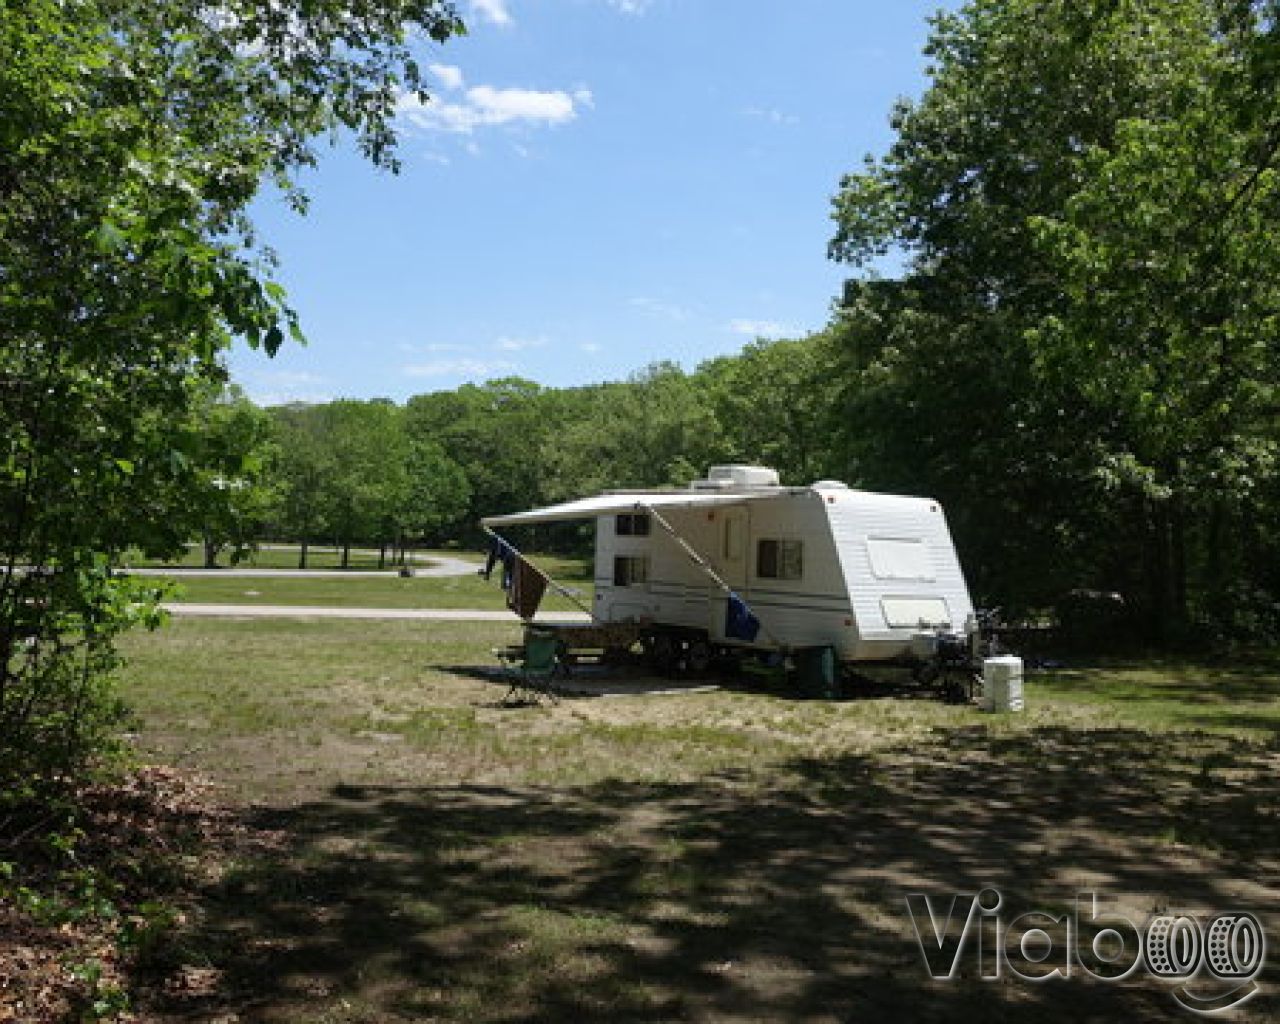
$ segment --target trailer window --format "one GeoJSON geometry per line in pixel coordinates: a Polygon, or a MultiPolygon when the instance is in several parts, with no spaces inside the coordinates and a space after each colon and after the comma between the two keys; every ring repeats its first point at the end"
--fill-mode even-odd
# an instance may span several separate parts
{"type": "Polygon", "coordinates": [[[928,545],[923,539],[905,538],[869,537],[866,542],[872,571],[877,579],[933,581],[935,576],[928,545]]]}
{"type": "Polygon", "coordinates": [[[922,629],[949,628],[951,624],[947,604],[942,597],[884,597],[881,602],[882,609],[886,624],[891,628],[905,628],[922,629]]]}
{"type": "Polygon", "coordinates": [[[650,517],[646,514],[621,514],[616,516],[615,532],[617,536],[648,536],[650,532],[650,517]]]}
{"type": "Polygon", "coordinates": [[[760,539],[757,548],[757,567],[756,574],[759,578],[789,580],[797,580],[803,578],[803,542],[799,540],[771,539],[760,539]]]}
{"type": "Polygon", "coordinates": [[[644,584],[648,578],[648,559],[644,557],[628,556],[616,556],[614,560],[614,585],[621,587],[634,586],[644,584]]]}

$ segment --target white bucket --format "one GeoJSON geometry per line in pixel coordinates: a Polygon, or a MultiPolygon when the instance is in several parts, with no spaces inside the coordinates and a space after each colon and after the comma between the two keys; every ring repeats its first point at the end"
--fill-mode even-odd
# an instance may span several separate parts
{"type": "Polygon", "coordinates": [[[1023,686],[1023,663],[1020,657],[1007,655],[985,659],[983,663],[983,695],[981,706],[983,710],[995,712],[1020,711],[1024,709],[1023,686]]]}

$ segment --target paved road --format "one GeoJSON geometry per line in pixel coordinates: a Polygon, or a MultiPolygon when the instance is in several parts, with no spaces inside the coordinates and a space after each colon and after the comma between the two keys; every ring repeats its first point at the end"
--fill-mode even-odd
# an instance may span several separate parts
{"type": "MultiPolygon", "coordinates": [[[[370,577],[396,577],[399,570],[313,570],[228,567],[215,569],[193,568],[137,568],[121,570],[131,575],[146,576],[228,578],[335,578],[354,579],[370,577]]],[[[416,565],[413,570],[415,575],[426,577],[449,577],[471,575],[482,569],[484,563],[447,556],[432,556],[430,565],[416,565]]]]}
{"type": "MultiPolygon", "coordinates": [[[[507,611],[467,609],[379,608],[339,608],[323,606],[301,606],[184,603],[173,602],[162,604],[166,610],[178,617],[287,618],[339,618],[358,619],[519,622],[514,613],[507,611]]],[[[537,622],[585,623],[591,621],[586,614],[566,612],[545,614],[536,618],[537,622]]]]}

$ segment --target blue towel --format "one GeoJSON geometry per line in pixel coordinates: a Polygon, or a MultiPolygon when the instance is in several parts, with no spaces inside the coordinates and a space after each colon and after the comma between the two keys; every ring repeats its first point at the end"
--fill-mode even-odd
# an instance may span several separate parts
{"type": "Polygon", "coordinates": [[[731,591],[726,604],[725,636],[731,638],[738,639],[748,642],[754,642],[760,629],[760,622],[752,613],[744,600],[731,591]]]}
{"type": "Polygon", "coordinates": [[[518,557],[514,549],[501,538],[495,536],[491,538],[489,554],[485,567],[480,573],[486,580],[490,579],[491,575],[496,563],[501,562],[503,566],[502,586],[504,590],[510,589],[516,562],[518,557]]]}

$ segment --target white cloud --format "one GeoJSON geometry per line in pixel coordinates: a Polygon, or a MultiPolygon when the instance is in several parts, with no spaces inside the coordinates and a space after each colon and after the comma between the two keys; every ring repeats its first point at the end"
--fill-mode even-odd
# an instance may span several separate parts
{"type": "Polygon", "coordinates": [[[334,396],[328,378],[306,371],[275,370],[253,374],[244,384],[246,393],[258,406],[265,407],[283,405],[299,402],[310,404],[319,404],[333,400],[334,396]]]}
{"type": "Polygon", "coordinates": [[[507,5],[507,0],[470,0],[470,6],[486,21],[503,27],[513,25],[513,20],[507,5]]]}
{"type": "Polygon", "coordinates": [[[799,333],[791,327],[778,321],[738,318],[729,322],[728,329],[734,333],[754,338],[778,338],[799,333]]]}
{"type": "Polygon", "coordinates": [[[546,347],[547,341],[546,337],[523,338],[503,336],[496,342],[495,347],[501,351],[514,352],[522,351],[534,348],[546,347]]]}
{"type": "Polygon", "coordinates": [[[457,67],[452,65],[436,64],[430,64],[429,69],[432,74],[439,82],[442,88],[451,91],[455,91],[462,88],[464,81],[463,72],[457,67]]]}
{"type": "Polygon", "coordinates": [[[434,342],[422,344],[411,344],[404,341],[396,345],[398,351],[407,354],[419,354],[424,353],[435,354],[453,352],[462,352],[468,350],[466,346],[455,343],[434,342]]]}
{"type": "Polygon", "coordinates": [[[491,86],[483,85],[467,90],[467,98],[479,113],[482,123],[501,124],[516,120],[541,121],[554,124],[570,120],[575,116],[575,97],[562,91],[543,91],[515,88],[498,89],[491,86]]]}
{"type": "Polygon", "coordinates": [[[615,9],[625,14],[634,15],[639,15],[644,13],[652,4],[652,0],[607,0],[608,4],[615,9]]]}
{"type": "Polygon", "coordinates": [[[684,321],[689,319],[690,315],[689,311],[677,305],[642,296],[629,299],[631,305],[654,315],[677,321],[684,321]]]}
{"type": "Polygon", "coordinates": [[[592,354],[602,351],[602,347],[600,344],[593,342],[588,342],[580,345],[581,351],[592,354]]]}
{"type": "Polygon", "coordinates": [[[743,110],[743,115],[766,121],[775,125],[794,124],[798,123],[799,119],[796,115],[790,114],[775,108],[748,107],[743,110]]]}
{"type": "Polygon", "coordinates": [[[483,377],[497,373],[515,369],[516,365],[506,360],[453,359],[455,360],[436,360],[425,363],[408,365],[401,368],[401,372],[410,377],[483,377]]]}
{"type": "Polygon", "coordinates": [[[321,384],[326,382],[325,378],[307,371],[294,371],[280,370],[257,375],[256,381],[260,383],[265,382],[278,387],[285,387],[302,385],[321,384]]]}
{"type": "Polygon", "coordinates": [[[336,396],[331,392],[298,392],[294,391],[260,392],[249,390],[248,395],[259,408],[267,408],[295,404],[316,405],[325,404],[334,400],[336,396]]]}
{"type": "MultiPolygon", "coordinates": [[[[499,88],[489,85],[478,85],[465,89],[457,101],[436,99],[425,104],[411,93],[402,93],[397,102],[397,113],[413,126],[425,130],[437,130],[470,135],[477,127],[522,124],[552,126],[567,123],[577,117],[579,107],[591,106],[592,97],[589,90],[580,88],[571,93],[561,90],[540,90],[520,88],[499,88]]],[[[461,78],[459,73],[459,86],[453,92],[461,92],[461,78]]]]}

